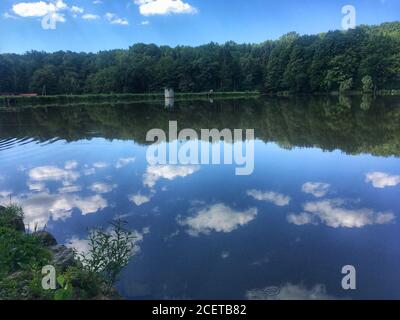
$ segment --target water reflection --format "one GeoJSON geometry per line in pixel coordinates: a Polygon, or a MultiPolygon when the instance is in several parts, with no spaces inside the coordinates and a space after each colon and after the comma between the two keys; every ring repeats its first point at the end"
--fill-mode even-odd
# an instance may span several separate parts
{"type": "Polygon", "coordinates": [[[399,101],[396,97],[378,98],[371,101],[371,107],[366,110],[360,107],[364,98],[355,97],[323,98],[302,98],[260,99],[224,101],[217,100],[211,105],[207,101],[187,102],[176,102],[176,107],[172,110],[164,110],[157,104],[118,105],[113,108],[90,106],[38,108],[2,113],[0,120],[0,136],[2,148],[9,148],[22,143],[29,143],[34,139],[40,142],[55,142],[62,138],[68,142],[99,137],[108,139],[133,140],[141,144],[146,144],[145,133],[154,128],[160,128],[168,132],[168,120],[178,120],[179,130],[192,127],[198,131],[202,128],[216,128],[221,130],[225,128],[256,128],[256,138],[266,142],[275,142],[284,148],[301,147],[316,147],[330,151],[338,149],[350,154],[369,153],[376,155],[400,155],[398,139],[400,135],[399,123],[400,117],[399,101]]]}
{"type": "Polygon", "coordinates": [[[87,229],[101,226],[118,217],[125,219],[137,234],[136,255],[122,276],[119,288],[124,296],[131,299],[197,298],[202,299],[271,299],[400,298],[394,287],[400,286],[398,236],[400,230],[398,225],[400,180],[400,106],[398,98],[333,98],[263,99],[191,102],[175,101],[174,109],[165,109],[159,104],[118,105],[113,107],[85,106],[26,109],[0,114],[0,204],[8,204],[11,200],[24,206],[28,226],[48,227],[60,242],[81,252],[87,251],[87,229]],[[252,176],[237,177],[233,166],[180,165],[151,166],[146,161],[146,132],[154,128],[168,129],[169,120],[177,120],[180,128],[239,129],[255,128],[255,172],[252,176]],[[348,264],[356,265],[359,276],[359,290],[345,293],[341,287],[341,268],[348,264]]]}

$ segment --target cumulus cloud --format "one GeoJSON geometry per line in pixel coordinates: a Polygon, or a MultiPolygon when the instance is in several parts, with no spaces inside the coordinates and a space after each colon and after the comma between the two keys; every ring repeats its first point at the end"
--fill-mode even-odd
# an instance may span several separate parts
{"type": "Polygon", "coordinates": [[[94,175],[96,173],[96,169],[94,168],[87,168],[83,170],[83,175],[86,176],[94,175]]]}
{"type": "Polygon", "coordinates": [[[111,192],[112,190],[116,188],[116,185],[112,185],[104,183],[99,182],[95,182],[88,188],[92,191],[96,193],[103,194],[111,192]]]}
{"type": "Polygon", "coordinates": [[[27,185],[30,191],[40,192],[47,191],[48,191],[47,187],[46,187],[45,183],[41,182],[33,182],[29,181],[28,180],[27,185]]]}
{"type": "Polygon", "coordinates": [[[304,212],[300,214],[289,214],[287,217],[287,221],[290,223],[298,226],[310,224],[314,224],[316,223],[314,214],[304,212]]]}
{"type": "Polygon", "coordinates": [[[147,203],[151,201],[151,196],[146,196],[139,193],[134,195],[129,196],[129,200],[135,204],[136,206],[140,206],[147,203]]]}
{"type": "Polygon", "coordinates": [[[201,234],[208,234],[213,231],[227,233],[231,232],[242,226],[247,224],[254,220],[257,215],[257,209],[253,208],[243,211],[235,210],[221,203],[212,205],[197,211],[194,216],[186,218],[178,218],[178,222],[180,225],[188,227],[188,233],[193,236],[197,236],[201,234]]]}
{"type": "Polygon", "coordinates": [[[73,181],[77,180],[80,176],[80,174],[74,171],[66,170],[53,166],[43,166],[34,168],[29,171],[29,178],[33,181],[73,181]]]}
{"type": "MultiPolygon", "coordinates": [[[[70,217],[74,208],[79,209],[83,215],[95,213],[107,207],[108,205],[106,200],[99,195],[84,197],[80,197],[76,195],[68,194],[51,194],[47,192],[43,192],[39,193],[30,193],[18,195],[12,199],[23,208],[25,223],[31,227],[36,225],[40,228],[43,228],[51,218],[53,221],[64,220],[70,217]]],[[[0,197],[0,204],[8,204],[9,199],[0,197]]]]}
{"type": "Polygon", "coordinates": [[[74,160],[70,160],[65,163],[64,169],[67,170],[73,170],[77,168],[78,166],[78,162],[74,160]]]}
{"type": "Polygon", "coordinates": [[[285,284],[280,287],[269,287],[262,289],[253,289],[246,292],[246,298],[250,300],[336,300],[337,298],[328,294],[325,285],[321,284],[318,284],[311,288],[308,288],[302,284],[298,285],[294,285],[290,283],[285,284]]]}
{"type": "Polygon", "coordinates": [[[73,13],[78,13],[82,14],[84,11],[84,9],[80,7],[76,6],[73,6],[72,5],[71,10],[73,13]]]}
{"type": "Polygon", "coordinates": [[[116,163],[115,167],[118,169],[122,168],[130,164],[135,162],[136,159],[133,157],[129,157],[131,158],[122,158],[118,159],[117,163],[116,163]]]}
{"type": "Polygon", "coordinates": [[[271,202],[278,206],[286,206],[290,203],[291,199],[290,197],[279,193],[273,192],[264,192],[257,190],[249,190],[248,192],[247,190],[247,195],[256,199],[254,200],[271,202]]]}
{"type": "Polygon", "coordinates": [[[297,216],[293,214],[288,215],[288,221],[297,225],[301,225],[318,222],[317,220],[325,224],[330,227],[337,228],[341,227],[344,228],[361,228],[370,225],[379,225],[391,223],[395,220],[395,215],[391,212],[375,212],[374,210],[365,208],[359,209],[345,208],[346,201],[341,199],[334,199],[330,200],[325,200],[313,202],[309,202],[304,205],[304,210],[305,212],[297,216]]]}
{"type": "Polygon", "coordinates": [[[109,165],[108,163],[104,162],[97,162],[93,164],[93,168],[98,169],[103,169],[108,167],[109,165]]]}
{"type": "Polygon", "coordinates": [[[14,13],[22,17],[42,17],[51,13],[57,12],[57,11],[66,9],[67,5],[61,0],[59,0],[54,3],[50,3],[42,1],[36,2],[23,2],[13,5],[12,9],[14,13]]]}
{"type": "Polygon", "coordinates": [[[93,14],[84,14],[83,16],[82,14],[82,19],[87,20],[95,20],[100,19],[100,16],[93,14]]]}
{"type": "Polygon", "coordinates": [[[166,165],[164,166],[149,166],[146,171],[143,177],[143,184],[149,188],[153,188],[156,184],[158,180],[162,179],[166,179],[171,181],[179,177],[185,177],[191,175],[195,173],[199,170],[199,166],[178,166],[166,165]]]}
{"type": "Polygon", "coordinates": [[[315,197],[319,198],[323,197],[328,193],[330,186],[330,185],[326,183],[316,182],[306,182],[302,187],[302,192],[304,193],[311,194],[315,197]]]}
{"type": "Polygon", "coordinates": [[[61,12],[68,10],[75,14],[84,12],[82,8],[75,6],[70,7],[62,0],[57,0],[52,2],[41,1],[33,2],[22,2],[14,4],[12,8],[13,13],[20,17],[26,18],[35,17],[42,17],[49,16],[57,22],[66,22],[65,15],[61,12]]]}
{"type": "Polygon", "coordinates": [[[382,189],[388,187],[394,187],[400,184],[400,176],[392,175],[382,172],[372,172],[367,174],[366,175],[365,182],[368,183],[372,183],[372,184],[375,188],[379,188],[382,189]]]}
{"type": "Polygon", "coordinates": [[[181,0],[134,0],[135,4],[139,5],[139,10],[142,15],[147,16],[155,15],[178,14],[194,14],[198,12],[196,8],[185,2],[181,0]]]}
{"type": "Polygon", "coordinates": [[[72,193],[79,192],[83,189],[81,188],[83,187],[75,185],[71,185],[69,186],[65,186],[58,189],[58,192],[62,194],[63,193],[72,193]]]}
{"type": "Polygon", "coordinates": [[[106,13],[104,17],[110,24],[125,25],[129,25],[129,23],[127,19],[118,17],[116,14],[112,13],[106,13]]]}
{"type": "Polygon", "coordinates": [[[90,250],[89,241],[88,239],[81,239],[77,236],[73,236],[66,241],[65,246],[71,249],[74,249],[79,255],[84,254],[88,254],[90,250]]]}

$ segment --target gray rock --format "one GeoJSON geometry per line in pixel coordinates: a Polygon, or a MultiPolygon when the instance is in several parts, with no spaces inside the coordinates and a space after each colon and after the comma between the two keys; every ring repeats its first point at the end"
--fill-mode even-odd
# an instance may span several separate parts
{"type": "Polygon", "coordinates": [[[52,247],[57,245],[58,244],[56,239],[55,239],[53,235],[48,232],[44,231],[33,232],[33,237],[38,238],[43,246],[48,247],[52,247]]]}
{"type": "Polygon", "coordinates": [[[75,254],[73,250],[64,246],[65,245],[57,245],[50,248],[53,254],[53,262],[56,267],[58,267],[63,270],[66,270],[68,267],[76,265],[75,254]]]}

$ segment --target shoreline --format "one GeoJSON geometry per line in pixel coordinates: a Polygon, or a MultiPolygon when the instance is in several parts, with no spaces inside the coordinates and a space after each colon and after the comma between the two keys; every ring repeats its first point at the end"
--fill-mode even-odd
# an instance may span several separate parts
{"type": "MultiPolygon", "coordinates": [[[[0,110],[36,107],[46,106],[47,107],[53,106],[90,104],[94,103],[99,104],[120,103],[124,102],[133,103],[162,102],[166,100],[163,93],[146,93],[144,94],[93,94],[71,95],[32,96],[0,96],[0,110]]],[[[343,96],[348,97],[357,96],[400,96],[400,89],[393,90],[379,90],[375,93],[364,93],[361,91],[350,91],[341,93],[337,91],[327,92],[305,92],[297,93],[284,91],[269,93],[263,93],[256,91],[232,92],[216,92],[212,94],[203,92],[197,93],[176,93],[173,101],[178,102],[182,101],[201,100],[211,100],[249,98],[270,97],[285,97],[308,96],[343,96]]]]}
{"type": "MultiPolygon", "coordinates": [[[[161,93],[147,93],[145,94],[93,94],[71,95],[36,96],[0,96],[0,109],[41,106],[48,105],[73,105],[85,103],[109,103],[126,102],[137,103],[152,102],[165,101],[165,96],[161,93]]],[[[225,99],[240,98],[257,97],[261,96],[261,93],[257,91],[249,91],[245,92],[216,92],[212,94],[203,92],[197,93],[176,93],[175,96],[174,101],[181,101],[203,99],[225,99]]]]}

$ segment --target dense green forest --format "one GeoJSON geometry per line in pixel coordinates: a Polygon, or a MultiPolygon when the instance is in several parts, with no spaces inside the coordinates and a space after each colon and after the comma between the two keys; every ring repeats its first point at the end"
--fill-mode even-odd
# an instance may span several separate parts
{"type": "Polygon", "coordinates": [[[257,90],[268,93],[281,91],[300,92],[318,92],[360,90],[367,93],[377,89],[400,89],[400,21],[376,26],[360,26],[353,30],[345,31],[336,31],[310,36],[301,36],[296,33],[289,33],[274,41],[267,41],[261,44],[239,44],[229,42],[222,45],[213,43],[197,47],[180,46],[175,48],[150,44],[136,44],[126,50],[103,51],[98,53],[87,53],[61,52],[49,53],[33,51],[21,55],[13,54],[0,54],[0,93],[18,93],[35,92],[40,94],[45,86],[47,94],[120,93],[139,93],[156,92],[167,86],[172,87],[181,92],[220,91],[236,91],[257,90]]]}
{"type": "Polygon", "coordinates": [[[273,142],[284,148],[303,147],[316,147],[326,151],[341,150],[348,154],[357,154],[366,153],[381,156],[400,156],[400,109],[398,97],[379,97],[375,99],[370,95],[352,97],[346,96],[311,97],[307,96],[249,99],[216,100],[212,103],[205,101],[178,101],[172,109],[160,107],[160,103],[119,103],[111,105],[79,105],[64,107],[53,106],[11,110],[0,113],[0,150],[10,148],[10,143],[25,143],[28,136],[41,143],[55,142],[60,139],[70,142],[101,137],[106,139],[131,140],[142,145],[147,145],[145,133],[154,128],[159,128],[168,131],[169,119],[178,121],[179,129],[192,128],[199,133],[202,128],[232,129],[241,128],[255,128],[255,136],[266,143],[273,142]]]}

